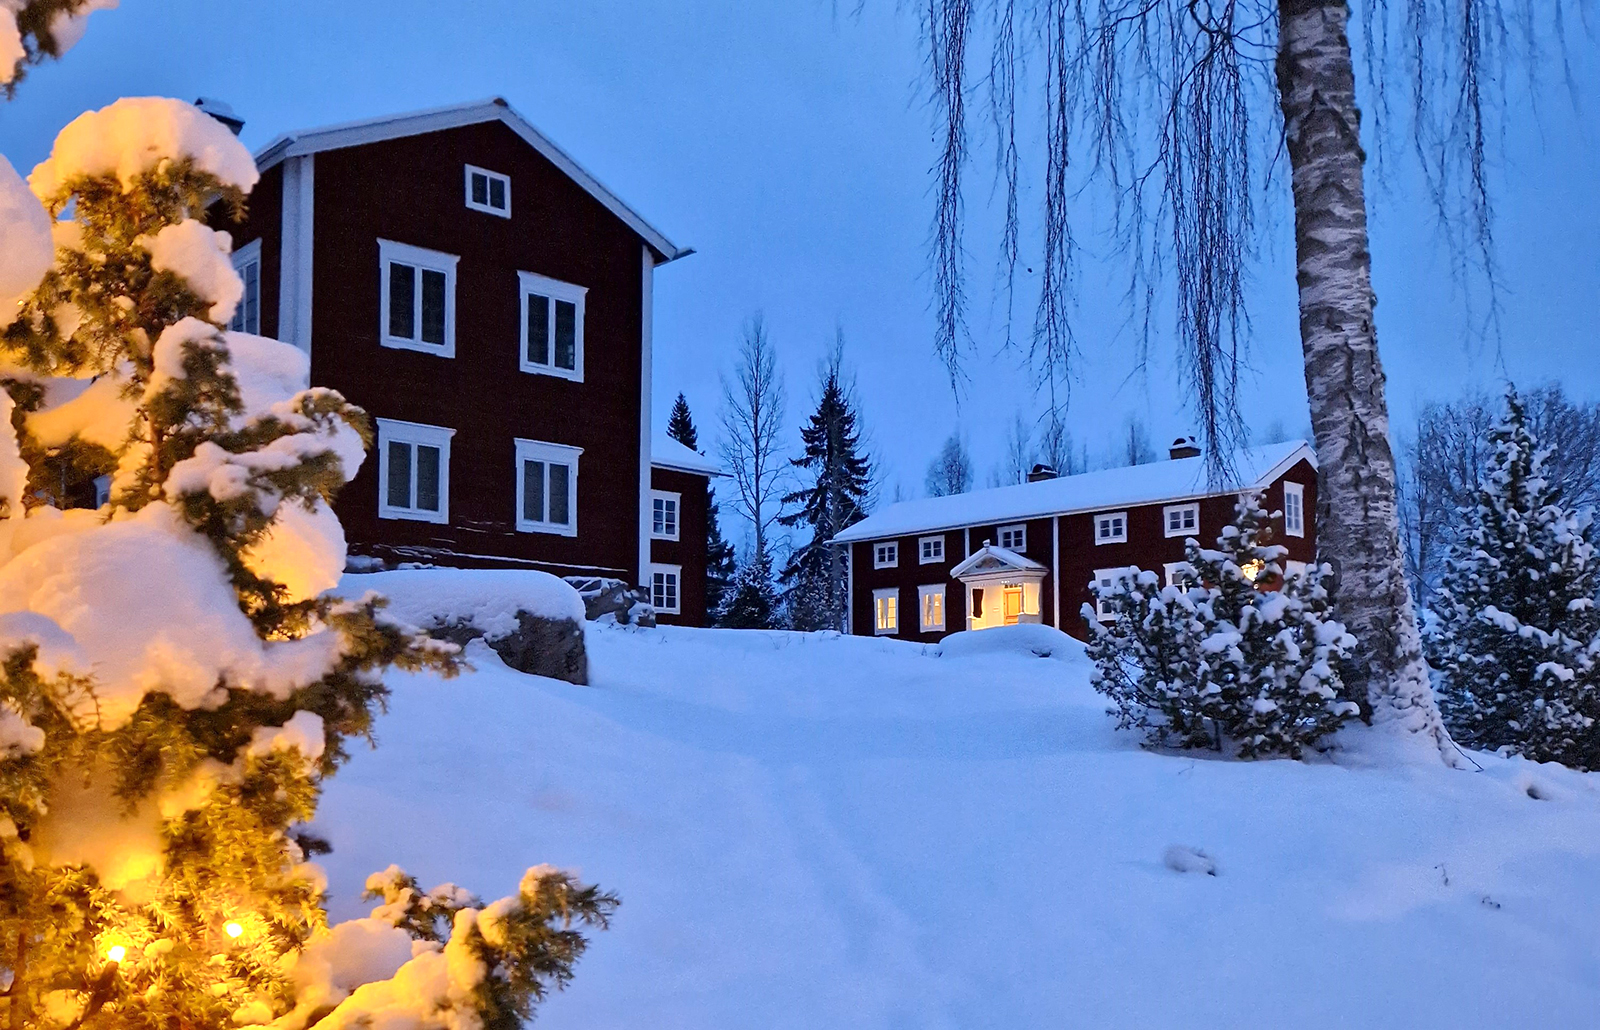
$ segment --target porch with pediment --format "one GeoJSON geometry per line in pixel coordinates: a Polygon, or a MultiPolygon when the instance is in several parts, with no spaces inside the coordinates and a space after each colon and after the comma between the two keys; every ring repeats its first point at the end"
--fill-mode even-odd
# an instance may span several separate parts
{"type": "Polygon", "coordinates": [[[966,591],[967,629],[984,629],[998,626],[1041,622],[1041,589],[1047,570],[1045,566],[1013,551],[987,543],[950,571],[952,578],[961,583],[966,591]]]}

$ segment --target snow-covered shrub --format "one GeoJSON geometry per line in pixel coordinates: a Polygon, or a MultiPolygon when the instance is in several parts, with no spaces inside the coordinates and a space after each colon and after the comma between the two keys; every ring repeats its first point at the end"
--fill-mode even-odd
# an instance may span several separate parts
{"type": "Polygon", "coordinates": [[[1464,744],[1489,749],[1503,748],[1542,761],[1557,761],[1579,769],[1600,770],[1600,614],[1595,610],[1600,568],[1596,560],[1591,512],[1569,510],[1542,470],[1546,456],[1529,430],[1521,401],[1513,388],[1507,392],[1505,417],[1489,434],[1493,453],[1477,487],[1476,503],[1462,510],[1426,642],[1430,660],[1442,678],[1441,708],[1453,737],[1464,744]]]}
{"type": "Polygon", "coordinates": [[[1087,653],[1096,666],[1090,682],[1113,701],[1120,727],[1142,729],[1153,742],[1185,748],[1235,748],[1241,757],[1300,756],[1359,710],[1345,697],[1338,665],[1355,642],[1332,617],[1327,586],[1332,572],[1324,565],[1287,578],[1283,571],[1284,547],[1260,542],[1266,514],[1254,496],[1240,499],[1234,524],[1224,527],[1215,549],[1202,549],[1193,538],[1186,542],[1187,561],[1175,567],[1172,584],[1164,586],[1156,573],[1132,567],[1107,586],[1092,584],[1092,593],[1115,618],[1102,623],[1093,605],[1085,605],[1082,612],[1092,631],[1087,653]]]}
{"type": "Polygon", "coordinates": [[[257,178],[252,158],[225,127],[177,100],[127,99],[73,121],[25,186],[6,164],[0,173],[0,316],[0,828],[0,1024],[32,1030],[252,1026],[284,1030],[385,1025],[430,1030],[509,1025],[571,971],[571,921],[603,923],[615,900],[540,869],[512,899],[454,911],[449,939],[388,927],[388,943],[371,955],[350,942],[379,935],[325,925],[322,873],[305,859],[321,781],[345,759],[347,740],[369,734],[387,668],[454,670],[456,648],[429,640],[386,612],[379,596],[345,600],[329,594],[343,570],[346,543],[330,502],[361,465],[367,417],[334,391],[308,388],[306,356],[281,342],[224,331],[242,291],[226,257],[231,241],[200,223],[209,203],[240,205],[257,178]]]}

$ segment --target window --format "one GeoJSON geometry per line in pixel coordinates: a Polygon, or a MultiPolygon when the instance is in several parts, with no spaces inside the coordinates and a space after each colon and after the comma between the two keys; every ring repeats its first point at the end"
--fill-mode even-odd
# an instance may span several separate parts
{"type": "Polygon", "coordinates": [[[582,448],[540,441],[516,439],[517,487],[517,531],[576,536],[578,461],[582,448]]]}
{"type": "Polygon", "coordinates": [[[466,186],[466,206],[471,209],[510,218],[510,180],[507,176],[467,164],[465,168],[466,186]]]}
{"type": "MultiPolygon", "coordinates": [[[[1126,579],[1130,570],[1126,568],[1096,570],[1094,574],[1096,584],[1104,591],[1114,587],[1117,583],[1126,579]]],[[[1116,617],[1116,604],[1103,596],[1096,598],[1096,614],[1098,621],[1105,622],[1114,621],[1116,617]]]]}
{"type": "Polygon", "coordinates": [[[667,614],[681,614],[680,589],[681,566],[673,565],[651,565],[651,602],[657,612],[667,614]]]}
{"type": "Polygon", "coordinates": [[[1118,512],[1099,515],[1095,516],[1095,543],[1098,545],[1127,542],[1127,512],[1118,512]]]}
{"type": "Polygon", "coordinates": [[[95,492],[94,506],[98,509],[105,506],[110,500],[112,477],[108,474],[96,477],[93,481],[95,492]]]}
{"type": "Polygon", "coordinates": [[[583,377],[583,335],[586,288],[526,272],[519,272],[521,288],[522,328],[520,367],[525,372],[551,375],[582,382],[583,377]]]}
{"type": "Polygon", "coordinates": [[[1019,524],[1000,527],[998,534],[1001,548],[1018,552],[1026,551],[1026,525],[1019,524]]]}
{"type": "Polygon", "coordinates": [[[681,496],[679,493],[655,491],[652,494],[652,523],[651,536],[656,539],[671,540],[679,540],[679,513],[681,496]]]}
{"type": "Polygon", "coordinates": [[[919,564],[926,564],[943,562],[945,553],[945,541],[943,536],[921,537],[919,543],[919,564]]]}
{"type": "Polygon", "coordinates": [[[1284,518],[1286,534],[1290,536],[1305,537],[1304,487],[1300,484],[1285,482],[1283,486],[1284,494],[1284,518]]]}
{"type": "Polygon", "coordinates": [[[1185,587],[1193,585],[1193,571],[1187,562],[1170,562],[1164,564],[1166,586],[1180,586],[1185,587]]]}
{"type": "Polygon", "coordinates": [[[898,567],[898,542],[891,541],[874,544],[874,568],[878,569],[898,567]]]}
{"type": "Polygon", "coordinates": [[[448,524],[450,443],[455,431],[449,428],[378,418],[379,442],[380,518],[403,519],[448,524]]]}
{"type": "Polygon", "coordinates": [[[380,239],[381,303],[381,343],[388,347],[415,350],[453,358],[455,347],[455,297],[457,257],[380,239]]]}
{"type": "Polygon", "coordinates": [[[244,291],[228,328],[234,331],[260,335],[260,326],[261,286],[260,282],[261,262],[261,241],[258,239],[232,253],[232,264],[243,283],[244,291]]]}
{"type": "Polygon", "coordinates": [[[1179,537],[1197,534],[1199,527],[1199,503],[1165,506],[1163,520],[1166,538],[1179,537]]]}
{"type": "Polygon", "coordinates": [[[925,585],[919,587],[920,627],[923,632],[940,631],[945,630],[945,605],[946,587],[942,585],[925,585]]]}
{"type": "Polygon", "coordinates": [[[895,634],[898,630],[898,589],[874,590],[873,595],[874,601],[875,635],[895,634]]]}

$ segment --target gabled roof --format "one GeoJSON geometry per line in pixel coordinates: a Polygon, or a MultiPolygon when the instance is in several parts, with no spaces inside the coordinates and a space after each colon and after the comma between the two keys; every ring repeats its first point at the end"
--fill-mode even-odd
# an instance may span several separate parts
{"type": "Polygon", "coordinates": [[[892,504],[835,536],[834,541],[841,543],[878,539],[1155,503],[1167,503],[1217,496],[1269,485],[1303,459],[1316,466],[1315,454],[1304,440],[1236,451],[1232,481],[1217,485],[1209,483],[1203,457],[1185,458],[1094,472],[943,497],[919,499],[892,504]]]}
{"type": "Polygon", "coordinates": [[[291,132],[280,136],[256,154],[257,169],[263,172],[287,158],[384,141],[493,121],[502,122],[631,228],[661,256],[659,264],[692,254],[693,248],[679,248],[517,112],[504,98],[496,97],[487,100],[291,132]]]}
{"type": "Polygon", "coordinates": [[[655,467],[711,477],[727,475],[715,461],[700,454],[670,436],[657,433],[652,440],[651,465],[655,467]]]}
{"type": "Polygon", "coordinates": [[[986,545],[950,570],[950,578],[959,579],[971,575],[1011,572],[1045,572],[1047,567],[1012,550],[993,545],[986,545]]]}

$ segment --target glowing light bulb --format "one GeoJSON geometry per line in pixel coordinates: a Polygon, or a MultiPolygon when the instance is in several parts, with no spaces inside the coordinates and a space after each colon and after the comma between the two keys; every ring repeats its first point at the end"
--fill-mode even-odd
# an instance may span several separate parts
{"type": "Polygon", "coordinates": [[[110,946],[106,953],[107,957],[110,962],[120,964],[126,956],[126,948],[121,944],[110,946]]]}
{"type": "Polygon", "coordinates": [[[231,938],[237,939],[242,936],[244,929],[240,923],[236,922],[227,922],[224,927],[225,933],[231,938]]]}

